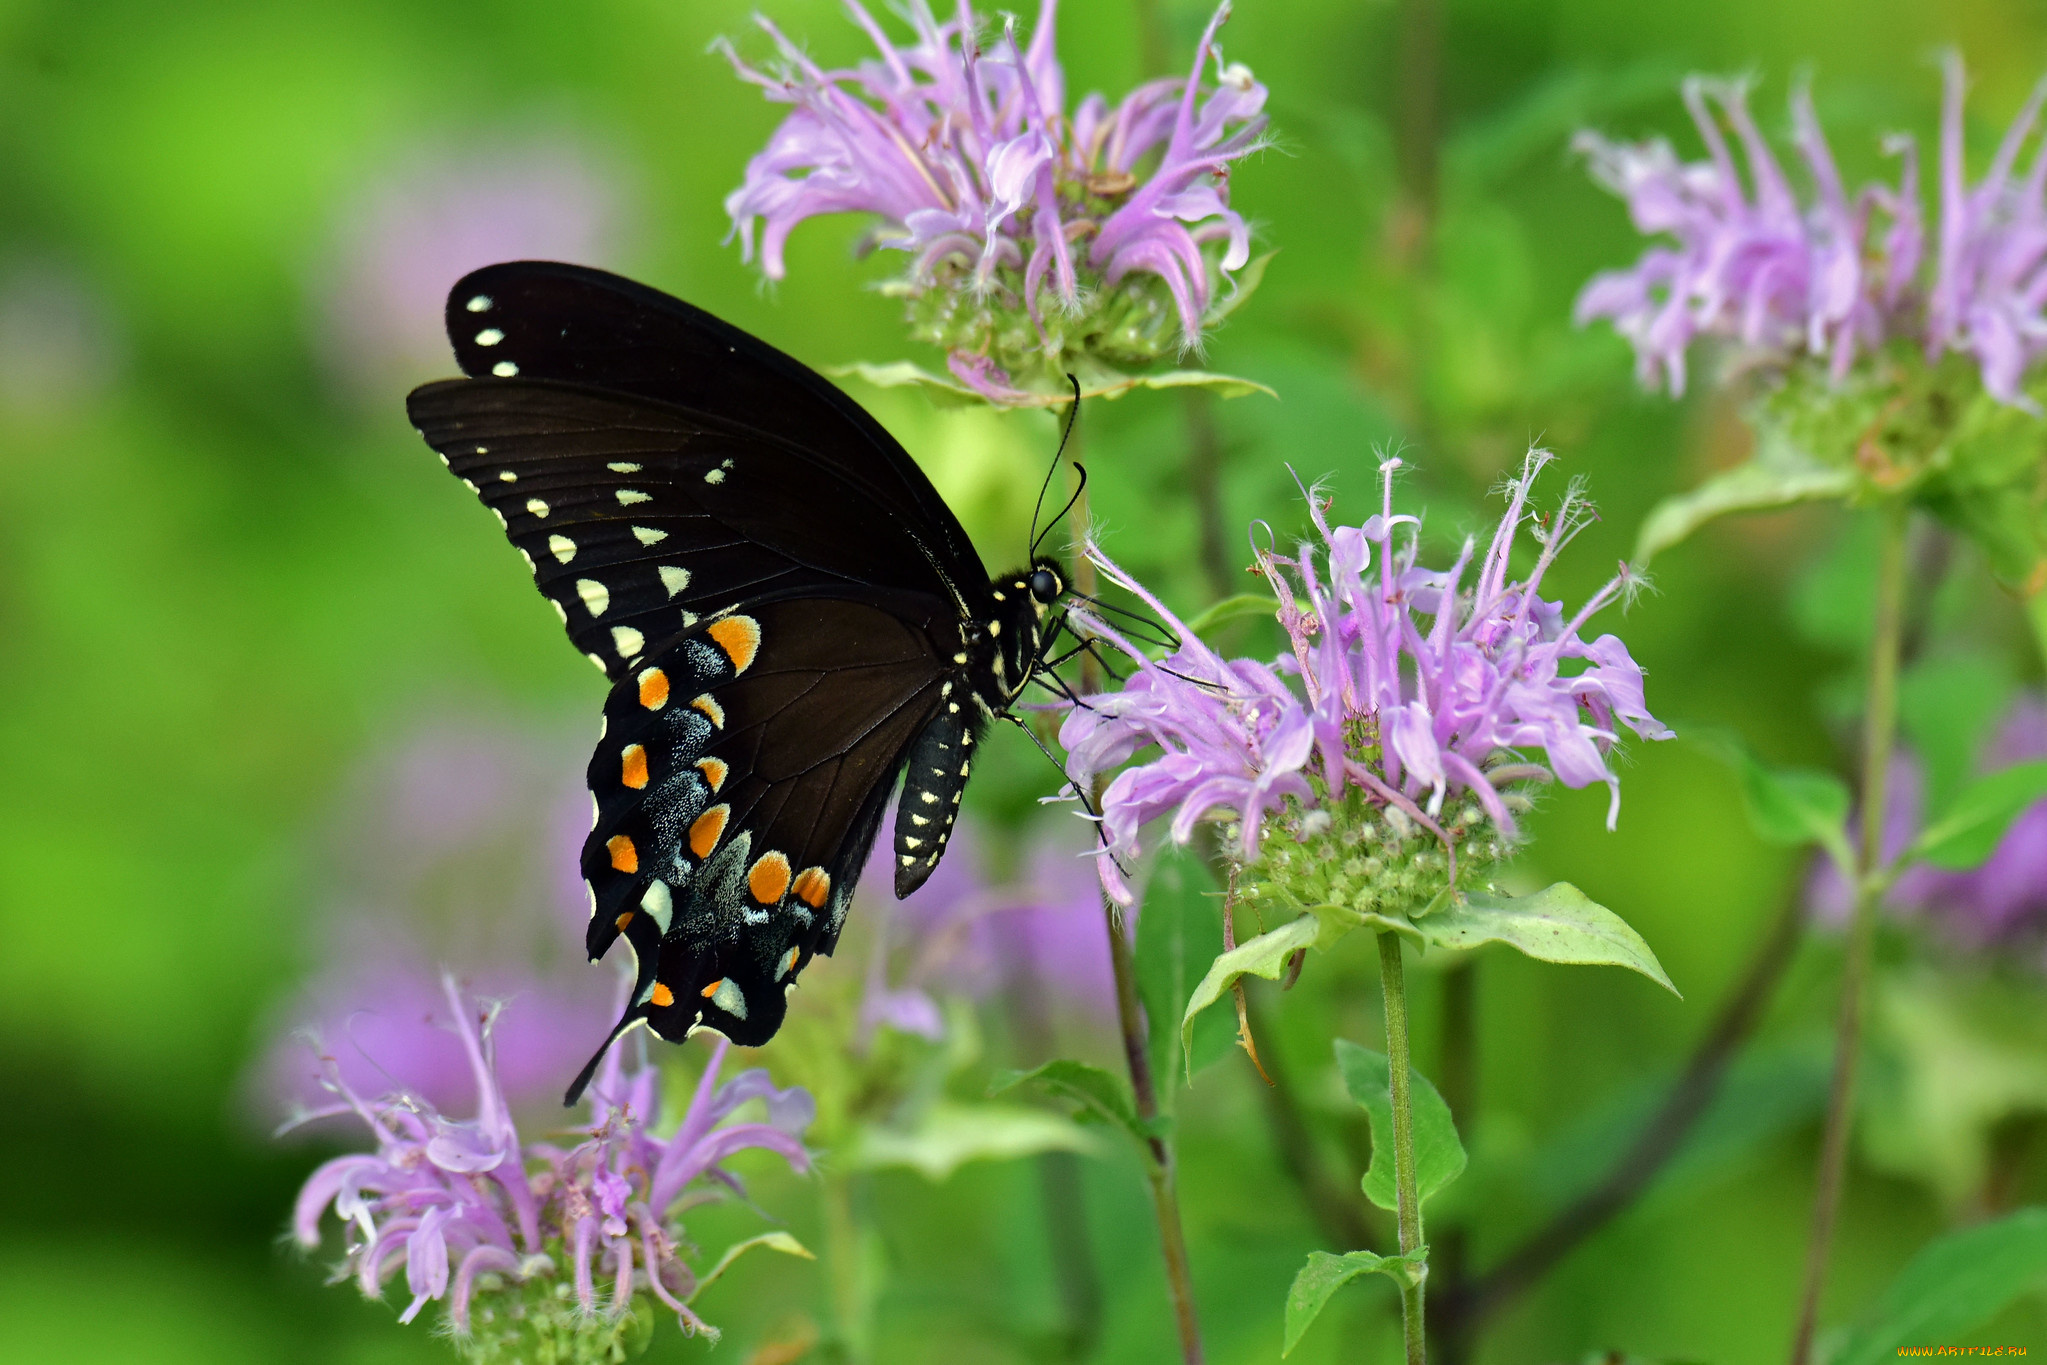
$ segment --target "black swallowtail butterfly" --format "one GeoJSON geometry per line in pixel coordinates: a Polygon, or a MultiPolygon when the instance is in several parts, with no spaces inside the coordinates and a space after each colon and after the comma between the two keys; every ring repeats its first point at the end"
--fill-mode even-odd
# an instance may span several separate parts
{"type": "MultiPolygon", "coordinates": [[[[746,1046],[766,1043],[785,1018],[785,992],[816,953],[831,953],[890,793],[903,778],[893,846],[897,896],[920,886],[942,857],[983,727],[1010,710],[1060,629],[1064,572],[1046,557],[992,581],[956,518],[899,444],[856,403],[811,369],[699,309],[618,276],[564,264],[524,262],[488,266],[459,281],[446,304],[447,327],[464,379],[424,384],[407,398],[412,424],[502,522],[575,643],[611,681],[602,735],[587,770],[595,818],[581,858],[593,903],[586,948],[594,961],[622,937],[636,956],[635,993],[606,1046],[641,1021],[674,1042],[701,1025],[746,1046]]],[[[603,1055],[603,1047],[567,1092],[573,1104],[603,1055]]]]}

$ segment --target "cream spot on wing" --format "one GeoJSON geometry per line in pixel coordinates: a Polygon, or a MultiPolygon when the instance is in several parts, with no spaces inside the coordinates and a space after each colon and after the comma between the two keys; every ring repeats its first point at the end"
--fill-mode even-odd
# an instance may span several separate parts
{"type": "Polygon", "coordinates": [[[641,632],[630,627],[619,626],[613,628],[612,633],[615,646],[622,658],[631,659],[640,654],[646,643],[641,632]]]}
{"type": "Polygon", "coordinates": [[[528,500],[526,504],[526,511],[537,518],[544,519],[549,516],[551,509],[550,505],[542,499],[534,498],[528,500]]]}
{"type": "Polygon", "coordinates": [[[493,305],[493,301],[490,296],[480,294],[469,299],[465,306],[468,312],[477,313],[488,311],[493,305]]]}
{"type": "Polygon", "coordinates": [[[500,482],[511,483],[516,483],[518,478],[517,474],[511,471],[502,471],[499,476],[500,482]]]}
{"type": "Polygon", "coordinates": [[[610,471],[620,473],[635,473],[641,471],[642,465],[631,462],[608,462],[607,467],[610,471]]]}
{"type": "Polygon", "coordinates": [[[566,565],[574,559],[578,547],[570,537],[553,533],[548,540],[548,548],[559,563],[566,565]]]}
{"type": "Polygon", "coordinates": [[[590,653],[585,656],[590,660],[600,673],[608,675],[608,665],[602,657],[595,653],[590,653]]]}
{"type": "Polygon", "coordinates": [[[746,1001],[743,992],[732,978],[727,977],[720,983],[711,997],[711,1003],[738,1019],[745,1019],[748,1013],[746,1001]]]}
{"type": "Polygon", "coordinates": [[[475,343],[480,346],[487,347],[492,347],[502,342],[505,335],[502,330],[495,328],[487,328],[478,332],[475,336],[475,343]]]}
{"type": "Polygon", "coordinates": [[[722,469],[714,468],[704,474],[704,480],[707,484],[714,485],[721,484],[724,480],[726,472],[722,469]]]}
{"type": "Polygon", "coordinates": [[[514,377],[519,373],[518,366],[512,361],[500,361],[493,366],[492,373],[498,377],[514,377]]]}
{"type": "Polygon", "coordinates": [[[593,617],[603,614],[609,604],[609,591],[602,583],[591,579],[578,579],[575,584],[578,595],[593,617]]]}
{"type": "Polygon", "coordinates": [[[616,501],[622,506],[628,506],[651,501],[651,495],[639,490],[622,488],[615,491],[616,501]]]}
{"type": "Polygon", "coordinates": [[[787,977],[797,961],[800,951],[798,947],[792,946],[787,951],[778,964],[775,979],[779,981],[787,977]]]}
{"type": "Polygon", "coordinates": [[[638,526],[632,526],[632,534],[645,546],[652,546],[668,538],[668,532],[656,529],[638,526]]]}
{"type": "Polygon", "coordinates": [[[558,600],[549,597],[550,605],[554,607],[561,622],[566,627],[568,619],[566,610],[558,600]]]}
{"type": "Polygon", "coordinates": [[[669,931],[673,907],[671,890],[666,883],[657,879],[649,887],[640,902],[641,909],[647,912],[664,935],[669,931]]]}
{"type": "Polygon", "coordinates": [[[675,566],[663,565],[656,570],[669,597],[674,597],[686,589],[690,581],[690,575],[687,569],[675,566]]]}

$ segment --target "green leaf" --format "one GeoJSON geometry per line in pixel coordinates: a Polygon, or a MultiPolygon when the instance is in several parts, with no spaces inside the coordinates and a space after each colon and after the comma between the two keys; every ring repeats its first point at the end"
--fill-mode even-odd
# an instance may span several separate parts
{"type": "Polygon", "coordinates": [[[692,1303],[742,1255],[753,1248],[764,1248],[813,1261],[816,1257],[792,1235],[784,1231],[772,1231],[735,1244],[727,1249],[711,1269],[700,1278],[695,1288],[685,1299],[685,1303],[692,1303]]]}
{"type": "Polygon", "coordinates": [[[1995,772],[1965,787],[1944,816],[1922,832],[1907,853],[1908,861],[1924,861],[1953,871],[1976,867],[1991,855],[2018,814],[2047,794],[2047,760],[2034,760],[1995,772]]]}
{"type": "Polygon", "coordinates": [[[1709,520],[1731,512],[1766,510],[1808,501],[1845,498],[1857,488],[1856,476],[1852,468],[1821,463],[1788,441],[1766,434],[1760,439],[1756,455],[1744,464],[1711,477],[1691,491],[1665,499],[1650,511],[1639,532],[1635,555],[1637,562],[1645,566],[1656,553],[1681,541],[1709,520]]]}
{"type": "Polygon", "coordinates": [[[1184,1055],[1193,1056],[1193,1033],[1196,1017],[1219,1000],[1242,975],[1250,974],[1277,980],[1292,954],[1317,943],[1323,927],[1315,915],[1302,915],[1286,925],[1240,944],[1237,948],[1216,957],[1190,997],[1182,1017],[1181,1032],[1184,1055]]]}
{"type": "Polygon", "coordinates": [[[1134,950],[1136,982],[1147,1019],[1156,1022],[1150,1029],[1148,1043],[1154,1075],[1161,1078],[1161,1103],[1168,1102],[1176,1087],[1167,1078],[1182,1071],[1191,1076],[1227,1054],[1235,1037],[1235,1019],[1225,1010],[1204,1015],[1195,1028],[1183,1066],[1177,1066],[1180,1036],[1168,1023],[1181,1018],[1201,970],[1223,950],[1220,899],[1207,865],[1188,850],[1174,850],[1161,859],[1148,883],[1134,950]]]}
{"type": "Polygon", "coordinates": [[[1373,1273],[1384,1274],[1399,1284],[1409,1284],[1425,1265],[1427,1250],[1424,1246],[1407,1255],[1389,1257],[1366,1251],[1355,1251],[1341,1255],[1312,1251],[1301,1271],[1297,1273],[1287,1296],[1282,1356],[1288,1356],[1337,1290],[1357,1276],[1373,1273]]]}
{"type": "Polygon", "coordinates": [[[1647,943],[1620,916],[1588,899],[1576,886],[1561,882],[1528,896],[1510,897],[1481,892],[1466,893],[1416,922],[1416,927],[1431,946],[1465,950],[1487,942],[1502,942],[1538,960],[1567,964],[1621,966],[1636,971],[1680,996],[1647,943]]]}
{"type": "Polygon", "coordinates": [[[1007,1071],[996,1076],[989,1089],[991,1097],[1028,1083],[1035,1083],[1062,1097],[1081,1103],[1084,1113],[1108,1123],[1132,1137],[1148,1153],[1150,1139],[1157,1135],[1157,1125],[1148,1125],[1138,1117],[1129,1082],[1101,1068],[1070,1059],[1055,1059],[1027,1072],[1007,1071]]]}
{"type": "Polygon", "coordinates": [[[1820,845],[1845,872],[1852,870],[1854,860],[1845,829],[1852,798],[1846,785],[1835,775],[1817,770],[1772,768],[1761,763],[1734,732],[1712,727],[1696,727],[1686,731],[1687,738],[1736,769],[1740,779],[1745,809],[1758,836],[1769,842],[1786,846],[1820,845]]]}
{"type": "Polygon", "coordinates": [[[959,1103],[942,1099],[931,1104],[908,1130],[871,1124],[860,1128],[847,1159],[856,1168],[908,1167],[935,1183],[948,1179],[962,1164],[985,1160],[1003,1161],[1055,1150],[1094,1154],[1099,1141],[1064,1115],[1021,1105],[959,1103]]]}
{"type": "Polygon", "coordinates": [[[1277,604],[1271,594],[1247,593],[1227,598],[1210,606],[1185,624],[1192,633],[1203,637],[1229,623],[1251,617],[1273,617],[1277,611],[1277,604]]]}
{"type": "Polygon", "coordinates": [[[1872,1365],[1897,1358],[1901,1347],[1953,1344],[1960,1335],[1980,1326],[2032,1287],[2047,1279],[2047,1209],[2034,1207],[1935,1239],[1920,1250],[1886,1291],[1876,1309],[1833,1356],[1829,1365],[1872,1365]]]}
{"type": "MultiPolygon", "coordinates": [[[[1362,1183],[1364,1192],[1379,1208],[1397,1210],[1390,1083],[1390,1061],[1386,1055],[1340,1039],[1335,1042],[1336,1059],[1350,1097],[1366,1110],[1372,1141],[1371,1161],[1362,1183]]],[[[1427,1078],[1410,1068],[1410,1099],[1418,1196],[1423,1204],[1463,1172],[1468,1160],[1447,1105],[1427,1078]]]]}
{"type": "MultiPolygon", "coordinates": [[[[824,368],[834,378],[855,378],[879,388],[917,387],[937,405],[964,407],[984,406],[1062,408],[1074,401],[1071,388],[1031,392],[1024,398],[1003,404],[991,404],[987,398],[947,374],[934,373],[908,360],[883,363],[861,362],[824,368]]],[[[1121,374],[1105,371],[1081,376],[1081,397],[1114,399],[1135,389],[1207,388],[1223,398],[1237,398],[1256,393],[1277,396],[1267,385],[1245,378],[1198,370],[1174,370],[1135,374],[1121,374]]]]}

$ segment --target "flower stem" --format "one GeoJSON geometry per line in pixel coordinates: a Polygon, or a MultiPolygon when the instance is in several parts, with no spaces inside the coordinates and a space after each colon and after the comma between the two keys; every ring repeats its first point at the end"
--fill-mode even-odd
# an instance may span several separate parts
{"type": "Polygon", "coordinates": [[[1903,629],[1909,504],[1900,500],[1884,508],[1875,625],[1871,646],[1863,744],[1860,847],[1857,851],[1856,895],[1847,944],[1837,1025],[1835,1061],[1818,1174],[1804,1285],[1790,1359],[1793,1365],[1809,1365],[1844,1178],[1861,1041],[1865,989],[1873,951],[1877,906],[1882,893],[1883,845],[1888,776],[1896,727],[1898,670],[1903,629]]]}
{"type": "MultiPolygon", "coordinates": [[[[1184,1365],[1201,1365],[1203,1350],[1194,1301],[1190,1267],[1177,1197],[1173,1152],[1164,1139],[1154,1134],[1147,1139],[1148,1159],[1146,1165],[1184,1365]]],[[[1145,1023],[1137,997],[1133,959],[1129,942],[1112,903],[1104,896],[1104,908],[1108,916],[1111,959],[1124,1050],[1139,1119],[1150,1125],[1159,1115],[1156,1090],[1150,1068],[1145,1023]]]]}
{"type": "MultiPolygon", "coordinates": [[[[1396,1180],[1399,1248],[1404,1256],[1423,1246],[1422,1221],[1418,1191],[1412,1118],[1408,1026],[1401,944],[1397,934],[1380,931],[1378,941],[1384,1003],[1396,1180]]],[[[1402,1280],[1402,1311],[1407,1365],[1425,1365],[1424,1291],[1426,1268],[1411,1280],[1402,1280]]]]}
{"type": "MultiPolygon", "coordinates": [[[[1199,1365],[1204,1356],[1178,1199],[1172,1150],[1162,1137],[1148,1137],[1146,1171],[1159,1232],[1167,1280],[1185,1365],[1199,1365]]],[[[1148,1125],[1158,1117],[1159,1107],[1147,1049],[1147,1026],[1138,999],[1131,945],[1115,906],[1105,894],[1102,901],[1107,923],[1119,1027],[1138,1117],[1148,1125]]],[[[1095,568],[1083,552],[1076,556],[1072,581],[1080,592],[1092,595],[1097,587],[1095,568]]],[[[1070,514],[1078,542],[1091,524],[1084,482],[1077,490],[1070,514]]],[[[1081,654],[1083,693],[1092,693],[1100,689],[1101,667],[1091,652],[1081,654]]],[[[1068,454],[1078,456],[1082,429],[1077,423],[1069,440],[1068,454]]],[[[1092,795],[1097,810],[1100,806],[1101,787],[1099,783],[1092,795]]]]}

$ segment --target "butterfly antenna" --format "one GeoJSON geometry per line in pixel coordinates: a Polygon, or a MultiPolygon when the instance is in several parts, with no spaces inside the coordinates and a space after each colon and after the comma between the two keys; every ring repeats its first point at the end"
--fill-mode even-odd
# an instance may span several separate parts
{"type": "Polygon", "coordinates": [[[1042,511],[1045,497],[1053,477],[1059,467],[1071,438],[1077,418],[1080,405],[1080,387],[1077,378],[1069,372],[1067,377],[1074,390],[1074,399],[1064,426],[1059,444],[1040,489],[1034,509],[1031,525],[1031,538],[1027,549],[1026,562],[1034,558],[1039,539],[1038,530],[1038,518],[1042,511]]]}
{"type": "Polygon", "coordinates": [[[1038,543],[1066,516],[1079,501],[1084,494],[1088,476],[1085,466],[1076,460],[1072,465],[1079,475],[1078,483],[1072,495],[1056,517],[1038,534],[1031,547],[1031,556],[1035,558],[1038,543]]]}

